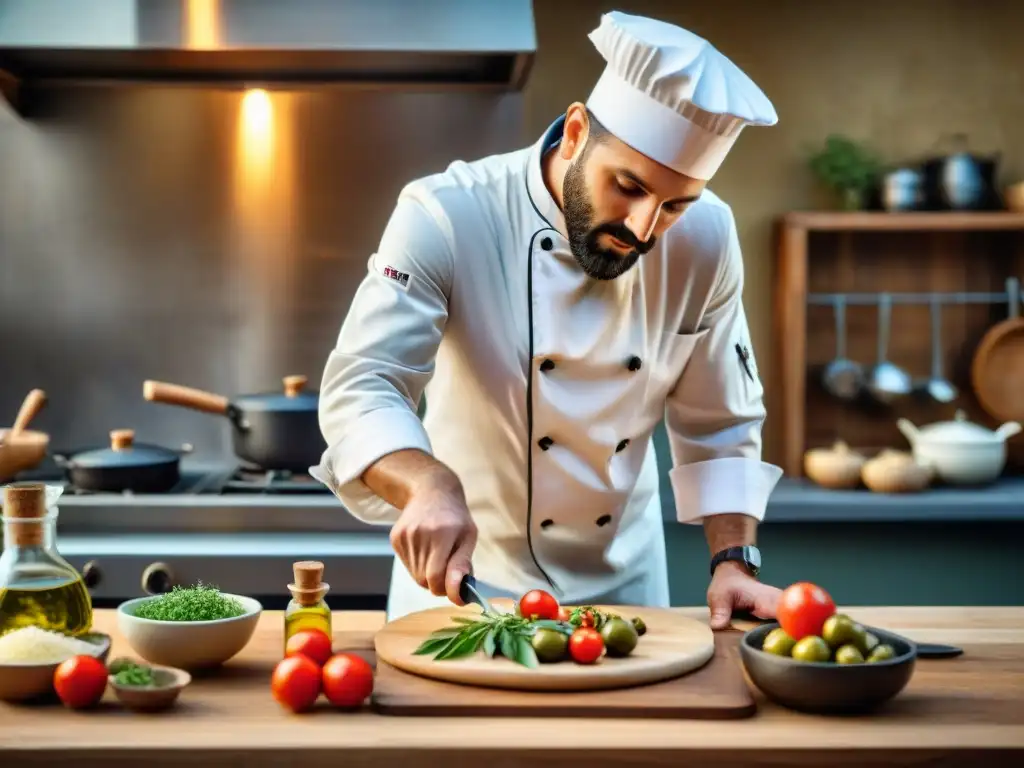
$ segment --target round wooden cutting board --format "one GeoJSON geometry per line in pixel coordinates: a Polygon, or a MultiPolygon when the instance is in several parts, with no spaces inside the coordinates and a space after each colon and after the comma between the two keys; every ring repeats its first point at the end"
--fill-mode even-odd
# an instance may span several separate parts
{"type": "MultiPolygon", "coordinates": [[[[429,655],[415,655],[414,651],[432,632],[452,625],[451,617],[481,615],[480,606],[452,606],[413,613],[386,624],[375,636],[376,658],[406,672],[443,681],[482,687],[540,691],[578,691],[622,688],[657,682],[681,676],[705,665],[714,656],[714,637],[709,625],[681,615],[670,609],[624,606],[595,606],[599,611],[619,614],[627,620],[639,615],[648,628],[631,654],[624,658],[603,657],[594,664],[582,665],[570,660],[529,668],[498,655],[489,658],[481,651],[469,657],[436,661],[429,655]]],[[[499,599],[491,602],[496,611],[513,611],[512,601],[499,599]]]]}

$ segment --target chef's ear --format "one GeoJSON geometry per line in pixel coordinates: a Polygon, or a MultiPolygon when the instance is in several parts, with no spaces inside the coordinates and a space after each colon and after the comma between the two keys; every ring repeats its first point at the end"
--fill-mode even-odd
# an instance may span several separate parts
{"type": "Polygon", "coordinates": [[[590,134],[590,121],[585,105],[579,102],[575,102],[567,108],[562,137],[559,147],[559,153],[562,159],[570,161],[579,156],[590,134]]]}

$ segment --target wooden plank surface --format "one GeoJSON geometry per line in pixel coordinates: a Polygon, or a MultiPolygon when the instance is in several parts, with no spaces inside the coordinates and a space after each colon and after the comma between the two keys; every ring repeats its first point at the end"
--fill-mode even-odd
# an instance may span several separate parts
{"type": "Polygon", "coordinates": [[[754,716],[757,706],[745,680],[739,660],[738,643],[742,633],[736,631],[714,632],[715,653],[711,661],[699,669],[672,680],[612,691],[575,692],[504,691],[443,682],[410,674],[378,660],[373,705],[381,714],[407,716],[536,717],[680,719],[734,719],[754,716]]]}
{"type": "MultiPolygon", "coordinates": [[[[717,768],[744,765],[872,766],[881,765],[1001,765],[1020,764],[1024,751],[1024,608],[848,607],[843,608],[862,621],[902,633],[915,640],[958,644],[966,653],[957,659],[920,661],[915,676],[901,696],[874,716],[833,718],[804,715],[775,706],[755,692],[758,710],[754,717],[729,721],[581,718],[395,718],[374,713],[369,707],[358,713],[337,712],[322,704],[306,716],[286,713],[270,698],[269,675],[281,652],[283,620],[280,612],[266,612],[251,644],[217,674],[199,677],[184,693],[175,711],[142,717],[119,708],[109,692],[97,712],[72,712],[57,706],[35,707],[0,705],[0,752],[11,765],[139,766],[301,766],[451,765],[485,759],[489,768],[518,765],[529,759],[579,759],[581,744],[586,746],[588,766],[637,765],[713,765],[717,768]]],[[[384,615],[375,611],[335,613],[335,647],[368,649],[384,615]]],[[[114,656],[131,652],[118,635],[112,611],[98,611],[96,628],[114,633],[114,656]]],[[[680,609],[683,614],[706,620],[707,609],[680,609]]]]}
{"type": "Polygon", "coordinates": [[[782,220],[786,226],[814,231],[973,231],[1024,230],[1024,214],[1005,211],[979,212],[908,212],[904,213],[874,212],[823,211],[794,211],[783,216],[782,220]]]}

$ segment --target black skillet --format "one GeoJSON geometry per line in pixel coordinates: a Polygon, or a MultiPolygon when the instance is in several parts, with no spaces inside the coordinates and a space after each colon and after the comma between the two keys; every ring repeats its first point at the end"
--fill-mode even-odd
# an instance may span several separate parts
{"type": "Polygon", "coordinates": [[[57,452],[50,453],[55,463],[65,471],[72,486],[82,491],[107,492],[161,493],[171,490],[180,480],[180,457],[191,450],[190,446],[174,450],[155,445],[135,443],[133,430],[121,429],[110,432],[111,443],[107,446],[67,453],[57,452]]]}

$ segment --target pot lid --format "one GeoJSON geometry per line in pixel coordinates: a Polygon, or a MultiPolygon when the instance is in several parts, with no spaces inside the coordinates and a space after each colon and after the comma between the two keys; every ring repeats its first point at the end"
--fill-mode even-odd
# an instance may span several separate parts
{"type": "Polygon", "coordinates": [[[935,423],[919,429],[919,434],[921,438],[946,442],[973,443],[983,443],[1002,442],[1002,438],[993,431],[968,420],[964,411],[958,409],[953,420],[935,423]]]}
{"type": "Polygon", "coordinates": [[[134,430],[122,429],[110,432],[111,447],[84,451],[71,456],[71,463],[78,468],[146,467],[174,462],[179,459],[179,453],[159,446],[134,443],[134,430]]]}
{"type": "Polygon", "coordinates": [[[308,378],[302,375],[284,376],[282,391],[244,395],[233,399],[233,405],[244,411],[258,411],[317,412],[319,405],[319,394],[314,390],[305,390],[308,378]]]}

